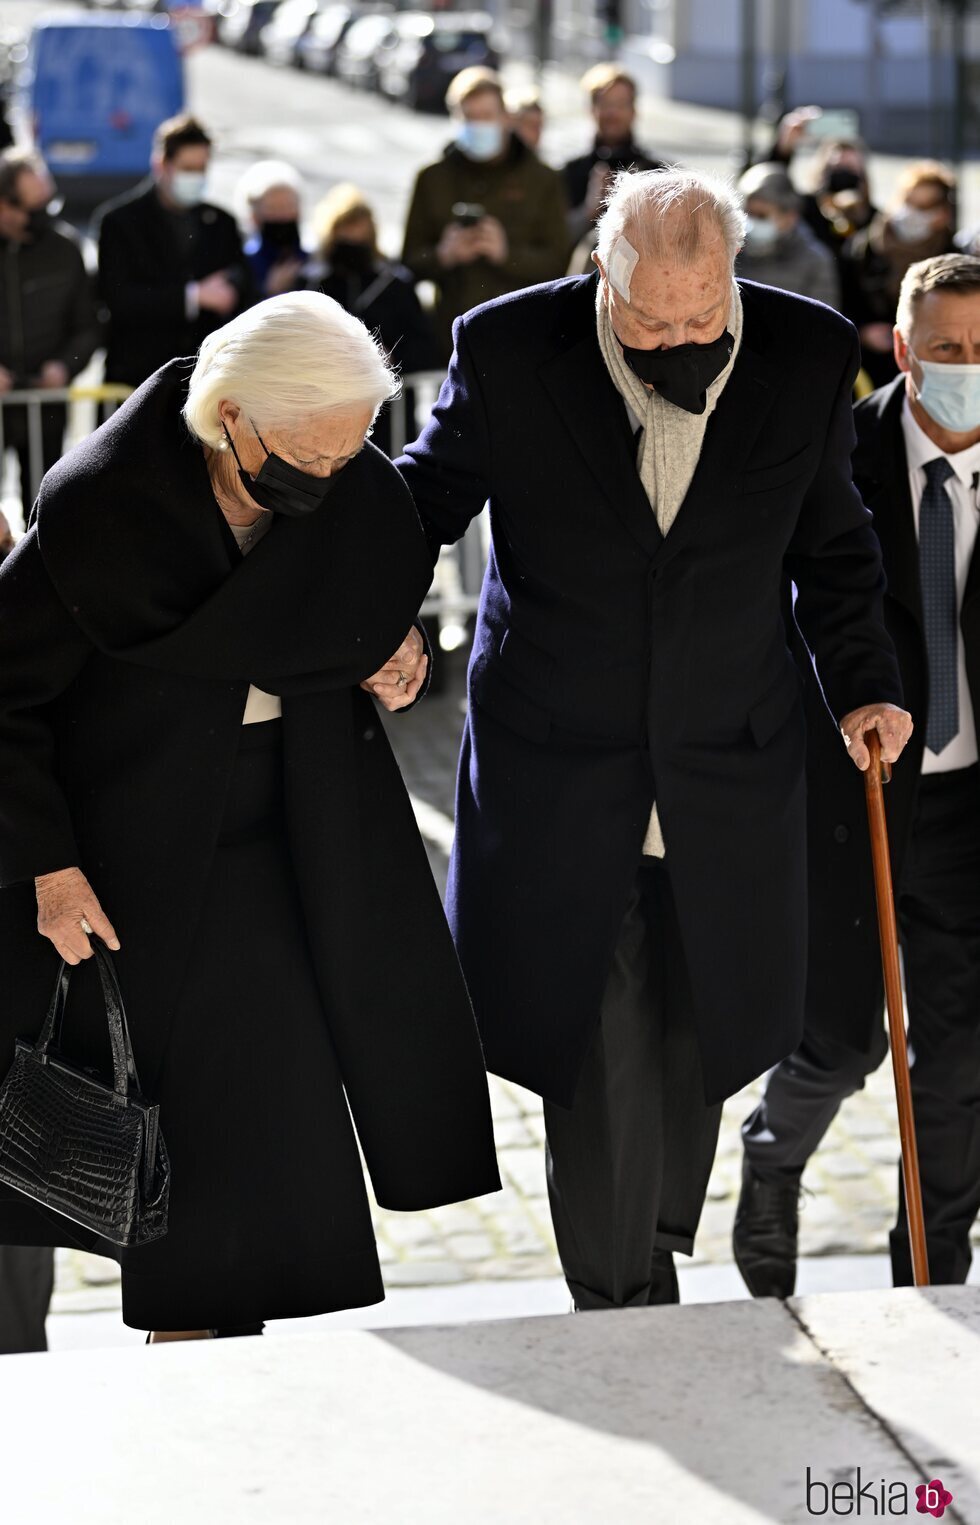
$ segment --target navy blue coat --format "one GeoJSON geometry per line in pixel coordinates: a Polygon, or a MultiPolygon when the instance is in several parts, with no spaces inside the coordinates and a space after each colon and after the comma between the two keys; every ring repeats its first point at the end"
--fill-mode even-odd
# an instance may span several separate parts
{"type": "Polygon", "coordinates": [[[787,572],[799,586],[798,617],[817,660],[830,709],[839,717],[864,703],[902,700],[894,653],[882,622],[883,570],[870,518],[851,482],[852,386],[859,356],[854,329],[829,308],[743,282],[744,333],[734,372],[711,419],[695,477],[672,529],[663,539],[640,482],[625,408],[604,367],[595,333],[595,278],[585,276],[520,292],[477,309],[456,323],[454,360],[433,419],[400,463],[433,546],[456,540],[489,497],[493,539],[470,667],[470,708],[462,751],[448,911],[492,1070],[568,1106],[587,1051],[653,801],[657,800],[693,990],[707,1101],[731,1094],[795,1047],[802,1029],[806,958],[805,733],[800,676],[788,649],[779,593],[787,572]]]}

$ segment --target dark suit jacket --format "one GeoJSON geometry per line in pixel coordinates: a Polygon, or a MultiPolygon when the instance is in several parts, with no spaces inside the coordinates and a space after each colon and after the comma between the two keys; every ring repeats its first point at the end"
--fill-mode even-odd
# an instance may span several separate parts
{"type": "Polygon", "coordinates": [[[234,316],[205,311],[193,320],[187,317],[185,285],[217,272],[224,272],[241,293],[239,312],[252,300],[250,278],[237,225],[228,212],[204,203],[179,216],[166,211],[153,184],[144,186],[106,205],[98,215],[98,292],[108,315],[106,380],[136,386],[172,358],[195,353],[204,338],[234,316]]]}
{"type": "Polygon", "coordinates": [[[806,943],[804,729],[799,676],[788,650],[779,594],[787,570],[800,588],[798,611],[835,713],[902,696],[895,658],[881,620],[882,571],[870,518],[851,482],[852,384],[858,361],[855,331],[833,311],[796,297],[745,283],[743,349],[708,428],[699,467],[673,528],[664,540],[638,477],[625,407],[603,364],[596,337],[594,278],[584,277],[535,288],[477,309],[457,323],[455,357],[433,419],[400,463],[434,545],[456,539],[489,496],[493,539],[470,667],[470,708],[461,767],[448,908],[492,1069],[568,1105],[592,1034],[653,800],[658,802],[693,989],[708,1101],[730,1094],[795,1047],[802,1030],[806,943]]]}
{"type": "MultiPolygon", "coordinates": [[[[810,970],[807,998],[807,1027],[849,1043],[856,1049],[868,1049],[880,1022],[881,1000],[880,955],[863,791],[853,789],[853,769],[827,716],[803,650],[796,652],[805,678],[809,733],[807,768],[809,787],[810,970]]],[[[898,654],[906,703],[917,726],[885,792],[894,878],[898,885],[914,815],[926,735],[928,707],[928,668],[920,591],[918,547],[901,418],[905,391],[903,376],[861,401],[856,409],[857,446],[854,457],[854,478],[873,516],[888,582],[884,605],[886,624],[898,654]]],[[[961,613],[969,683],[976,716],[980,714],[980,555],[973,557],[961,613]]]]}

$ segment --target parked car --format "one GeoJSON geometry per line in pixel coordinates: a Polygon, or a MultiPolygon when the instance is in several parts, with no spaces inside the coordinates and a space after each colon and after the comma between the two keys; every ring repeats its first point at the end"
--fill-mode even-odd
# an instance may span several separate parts
{"type": "Polygon", "coordinates": [[[379,3],[375,4],[328,4],[317,12],[297,48],[304,69],[327,75],[335,74],[337,50],[356,21],[369,14],[391,14],[392,4],[379,3]]]}
{"type": "Polygon", "coordinates": [[[443,110],[445,94],[451,79],[466,67],[477,66],[498,69],[500,58],[491,42],[492,18],[484,13],[437,13],[407,12],[393,18],[398,36],[386,40],[377,52],[379,88],[388,99],[402,102],[417,110],[443,110]]]}
{"type": "Polygon", "coordinates": [[[381,13],[361,16],[351,26],[337,49],[335,71],[336,76],[351,86],[364,89],[375,90],[378,86],[378,67],[375,55],[385,40],[393,35],[394,17],[381,13]]]}
{"type": "Polygon", "coordinates": [[[301,61],[298,51],[300,42],[319,10],[319,0],[282,0],[259,35],[259,49],[269,62],[283,66],[297,66],[301,61]]]}
{"type": "Polygon", "coordinates": [[[217,40],[223,45],[245,54],[256,56],[259,52],[259,36],[262,30],[271,20],[280,0],[222,0],[217,27],[217,40]]]}
{"type": "Polygon", "coordinates": [[[69,207],[90,208],[132,187],[147,174],[155,128],[163,120],[181,111],[184,105],[184,72],[175,29],[165,16],[95,11],[54,13],[39,18],[34,26],[21,82],[35,145],[49,166],[69,207]]]}

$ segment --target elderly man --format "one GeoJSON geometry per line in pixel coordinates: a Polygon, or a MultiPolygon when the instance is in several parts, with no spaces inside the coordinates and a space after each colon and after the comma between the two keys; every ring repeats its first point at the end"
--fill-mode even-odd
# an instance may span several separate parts
{"type": "Polygon", "coordinates": [[[870,518],[850,480],[851,389],[859,358],[853,329],[829,308],[732,279],[743,215],[728,188],[687,172],[629,173],[618,179],[599,228],[598,276],[560,281],[486,305],[457,322],[452,367],[431,422],[401,463],[435,550],[459,537],[489,497],[493,540],[472,658],[448,905],[490,1069],[545,1096],[551,1204],[562,1262],[577,1307],[597,1308],[677,1300],[672,1251],[691,1252],[715,1146],[721,1101],[793,1049],[802,1029],[806,938],[804,728],[799,677],[789,653],[780,596],[787,572],[799,588],[795,613],[817,660],[827,702],[858,768],[868,766],[863,733],[877,728],[886,758],[897,758],[912,727],[880,609],[884,578],[870,518]]]}
{"type": "MultiPolygon", "coordinates": [[[[970,1231],[980,1209],[980,902],[980,629],[976,618],[980,563],[976,550],[980,469],[980,258],[946,254],[911,265],[903,283],[894,338],[899,377],[858,404],[855,477],[874,515],[888,580],[884,612],[919,726],[887,797],[909,1018],[911,1073],[931,1281],[965,1283],[971,1264],[970,1231]]],[[[805,652],[798,650],[808,712],[810,954],[804,1041],[769,1076],[763,1100],[744,1125],[745,1163],[734,1237],[735,1257],[753,1294],[790,1296],[795,1284],[799,1192],[802,1172],[844,1099],[860,1088],[887,1052],[873,891],[861,809],[841,760],[805,652]]],[[[899,1180],[899,1218],[890,1239],[894,1284],[913,1284],[905,1207],[899,1180]]]]}

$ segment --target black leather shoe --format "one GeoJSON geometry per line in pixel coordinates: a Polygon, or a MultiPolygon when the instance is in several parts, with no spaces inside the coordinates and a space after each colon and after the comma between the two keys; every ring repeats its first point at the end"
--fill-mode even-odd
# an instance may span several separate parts
{"type": "Polygon", "coordinates": [[[801,1187],[799,1179],[776,1183],[765,1181],[757,1176],[746,1158],[743,1162],[742,1185],[734,1222],[732,1241],[735,1262],[750,1293],[755,1297],[789,1298],[795,1290],[800,1195],[801,1187]]]}

